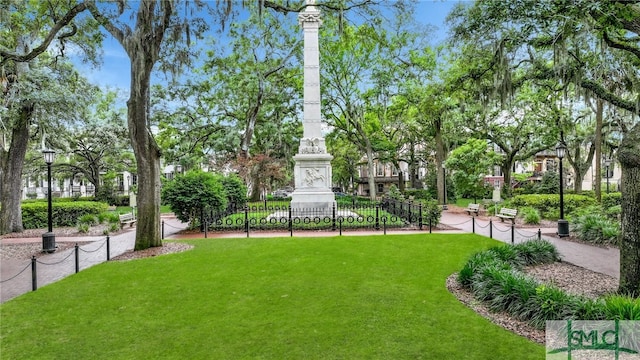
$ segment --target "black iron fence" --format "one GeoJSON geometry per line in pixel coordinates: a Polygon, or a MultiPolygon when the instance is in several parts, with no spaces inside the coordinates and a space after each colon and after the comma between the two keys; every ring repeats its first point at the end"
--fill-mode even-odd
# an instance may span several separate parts
{"type": "Polygon", "coordinates": [[[435,214],[431,211],[423,211],[423,205],[389,199],[378,202],[335,204],[329,208],[301,208],[293,207],[288,203],[277,202],[273,203],[266,202],[241,207],[232,204],[223,211],[216,212],[211,210],[203,209],[199,218],[201,231],[241,231],[248,232],[254,230],[283,230],[287,231],[298,230],[330,230],[353,229],[366,229],[383,230],[389,228],[409,228],[422,229],[427,226],[436,226],[440,214],[435,214]]]}

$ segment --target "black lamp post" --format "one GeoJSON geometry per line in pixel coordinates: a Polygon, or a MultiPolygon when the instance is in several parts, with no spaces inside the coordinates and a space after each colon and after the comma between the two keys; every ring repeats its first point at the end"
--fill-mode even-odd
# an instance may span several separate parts
{"type": "Polygon", "coordinates": [[[446,168],[444,163],[442,163],[443,179],[443,210],[448,210],[447,204],[447,200],[446,181],[446,168]]]}
{"type": "Polygon", "coordinates": [[[606,192],[608,195],[609,191],[609,168],[611,164],[611,159],[607,158],[605,158],[605,162],[604,160],[606,171],[606,192]]]}
{"type": "Polygon", "coordinates": [[[51,253],[55,251],[56,247],[55,240],[55,236],[52,231],[52,198],[51,175],[51,165],[54,161],[55,157],[55,151],[48,149],[41,151],[43,152],[44,160],[47,165],[47,170],[48,192],[47,196],[48,198],[48,232],[42,235],[42,240],[43,252],[51,253]]]}
{"type": "Polygon", "coordinates": [[[560,142],[556,148],[556,154],[559,160],[559,174],[560,186],[559,190],[560,200],[560,218],[558,221],[558,237],[569,237],[569,226],[568,221],[564,220],[564,205],[563,190],[564,186],[563,179],[563,170],[562,161],[566,153],[567,148],[564,142],[560,142]]]}

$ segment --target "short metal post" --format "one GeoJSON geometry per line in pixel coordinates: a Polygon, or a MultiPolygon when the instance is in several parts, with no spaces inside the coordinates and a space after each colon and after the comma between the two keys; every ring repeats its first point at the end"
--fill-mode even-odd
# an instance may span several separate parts
{"type": "Polygon", "coordinates": [[[412,224],[412,206],[413,206],[411,201],[409,201],[407,205],[408,215],[408,220],[409,224],[412,224]]]}
{"type": "Polygon", "coordinates": [[[264,209],[266,212],[267,208],[267,200],[265,196],[264,203],[264,209]]]}
{"type": "Polygon", "coordinates": [[[161,236],[163,240],[166,237],[164,236],[165,232],[165,224],[164,219],[161,224],[162,225],[161,228],[161,234],[162,232],[161,236]]]}
{"type": "Polygon", "coordinates": [[[37,280],[36,261],[36,257],[34,256],[33,255],[31,260],[32,274],[32,291],[38,290],[37,289],[37,280]]]}
{"type": "Polygon", "coordinates": [[[537,239],[540,240],[541,240],[541,229],[538,229],[537,235],[537,239]]]}
{"type": "Polygon", "coordinates": [[[490,218],[489,223],[489,236],[492,240],[493,238],[493,228],[492,221],[490,218]]]}
{"type": "Polygon", "coordinates": [[[208,236],[208,224],[206,220],[204,222],[204,238],[207,238],[208,236]]]}
{"type": "Polygon", "coordinates": [[[432,231],[432,219],[433,218],[429,217],[429,232],[431,235],[432,231]]]}
{"type": "Polygon", "coordinates": [[[106,247],[107,257],[107,261],[111,260],[110,259],[110,238],[108,235],[106,238],[106,247]]]}
{"type": "Polygon", "coordinates": [[[245,228],[244,230],[247,234],[248,237],[249,230],[248,213],[248,207],[245,207],[244,212],[245,228]]]}
{"type": "Polygon", "coordinates": [[[334,202],[333,206],[332,217],[332,231],[335,231],[336,229],[336,205],[334,202]]]}
{"type": "Polygon", "coordinates": [[[292,209],[290,206],[289,208],[288,224],[290,235],[290,237],[293,237],[292,214],[292,209]]]}
{"type": "Polygon", "coordinates": [[[342,236],[342,226],[343,220],[339,221],[339,235],[342,236]]]}
{"type": "Polygon", "coordinates": [[[419,229],[422,230],[423,224],[423,217],[422,208],[422,204],[419,204],[419,229]]]}
{"type": "Polygon", "coordinates": [[[475,234],[475,217],[472,216],[472,233],[475,234]]]}
{"type": "Polygon", "coordinates": [[[387,233],[387,228],[386,223],[387,217],[385,217],[387,216],[383,217],[383,230],[385,236],[387,233]]]}
{"type": "Polygon", "coordinates": [[[511,229],[511,243],[514,244],[515,240],[515,226],[512,222],[511,229]]]}
{"type": "Polygon", "coordinates": [[[380,229],[379,218],[379,205],[376,205],[375,225],[375,230],[379,230],[380,229]]]}
{"type": "Polygon", "coordinates": [[[74,249],[75,247],[75,273],[78,273],[79,271],[79,248],[78,243],[76,243],[74,249]]]}

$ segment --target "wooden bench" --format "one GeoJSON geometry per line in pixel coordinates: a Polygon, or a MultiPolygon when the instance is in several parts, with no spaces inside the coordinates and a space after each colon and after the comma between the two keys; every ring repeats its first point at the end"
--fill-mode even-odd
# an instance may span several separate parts
{"type": "Polygon", "coordinates": [[[480,206],[479,204],[469,204],[467,210],[466,208],[466,212],[470,215],[473,215],[474,213],[477,215],[479,214],[480,206]]]}
{"type": "Polygon", "coordinates": [[[515,224],[515,219],[517,215],[518,211],[517,209],[503,208],[502,208],[498,214],[496,216],[500,218],[502,223],[505,219],[511,219],[512,223],[515,224]]]}
{"type": "Polygon", "coordinates": [[[131,228],[135,224],[137,220],[134,216],[133,213],[127,213],[125,214],[121,214],[120,213],[119,218],[121,229],[128,223],[131,228]]]}

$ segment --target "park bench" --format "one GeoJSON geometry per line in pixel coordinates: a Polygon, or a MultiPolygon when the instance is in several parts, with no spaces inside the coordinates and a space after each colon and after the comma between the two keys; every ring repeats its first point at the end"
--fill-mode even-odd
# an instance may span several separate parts
{"type": "Polygon", "coordinates": [[[134,216],[133,213],[127,213],[125,214],[121,214],[120,213],[119,218],[121,229],[127,224],[131,227],[135,224],[137,220],[134,216]]]}
{"type": "Polygon", "coordinates": [[[474,213],[477,215],[479,214],[480,206],[479,204],[469,204],[467,210],[466,208],[466,212],[470,215],[473,215],[474,213]]]}
{"type": "Polygon", "coordinates": [[[511,219],[512,223],[515,224],[515,219],[517,215],[518,209],[502,208],[498,214],[496,216],[500,218],[502,223],[505,219],[511,219]]]}

